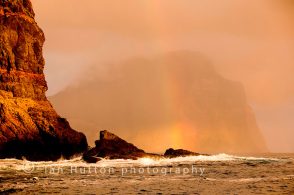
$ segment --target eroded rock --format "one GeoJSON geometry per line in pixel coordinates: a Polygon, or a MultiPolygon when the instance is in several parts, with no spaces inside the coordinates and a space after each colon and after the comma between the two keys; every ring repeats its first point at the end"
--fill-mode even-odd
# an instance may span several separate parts
{"type": "Polygon", "coordinates": [[[55,160],[63,156],[68,158],[77,153],[81,153],[87,149],[87,141],[85,135],[72,129],[66,119],[60,117],[55,111],[45,96],[47,86],[43,72],[45,63],[42,53],[42,49],[45,38],[44,34],[35,21],[32,6],[30,0],[16,0],[12,1],[4,0],[0,2],[0,158],[20,158],[24,157],[30,160],[55,160]]]}
{"type": "Polygon", "coordinates": [[[143,150],[138,148],[132,144],[124,140],[112,133],[106,130],[102,130],[104,131],[100,131],[100,139],[95,142],[95,147],[91,149],[84,153],[83,158],[86,162],[91,163],[95,163],[99,161],[104,158],[109,159],[133,159],[135,160],[139,158],[151,158],[155,159],[166,158],[172,158],[184,156],[196,156],[201,154],[193,152],[187,150],[179,149],[176,150],[171,148],[167,150],[164,155],[157,154],[147,153],[143,150]]]}
{"type": "Polygon", "coordinates": [[[164,154],[164,157],[172,158],[177,157],[194,156],[197,156],[201,154],[190,151],[182,149],[176,149],[170,148],[166,150],[164,154]]]}
{"type": "Polygon", "coordinates": [[[111,133],[106,130],[100,132],[100,139],[95,142],[95,147],[91,149],[83,155],[84,160],[91,163],[96,162],[101,158],[116,159],[135,159],[147,156],[149,155],[143,150],[138,148],[132,144],[127,142],[119,137],[111,133]]]}

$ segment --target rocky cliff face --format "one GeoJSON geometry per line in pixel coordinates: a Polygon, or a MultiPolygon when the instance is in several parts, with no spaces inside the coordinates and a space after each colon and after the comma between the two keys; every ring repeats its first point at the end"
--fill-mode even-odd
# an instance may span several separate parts
{"type": "Polygon", "coordinates": [[[84,151],[87,147],[86,137],[81,133],[76,132],[70,127],[68,122],[57,114],[45,96],[47,86],[43,72],[44,66],[44,60],[42,54],[42,47],[45,40],[44,34],[35,21],[32,6],[30,0],[2,0],[0,3],[0,158],[13,157],[21,158],[23,156],[32,160],[53,160],[62,156],[69,157],[76,153],[84,151]]]}

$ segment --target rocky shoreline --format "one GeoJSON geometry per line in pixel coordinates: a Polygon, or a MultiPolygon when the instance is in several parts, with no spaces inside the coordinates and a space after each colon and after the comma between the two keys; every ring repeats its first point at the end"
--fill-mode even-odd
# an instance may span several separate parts
{"type": "MultiPolygon", "coordinates": [[[[136,159],[144,157],[159,158],[172,158],[180,156],[200,155],[197,153],[181,149],[169,149],[162,155],[149,153],[107,131],[101,131],[99,140],[95,142],[96,147],[89,149],[86,136],[82,133],[72,129],[68,121],[57,113],[46,97],[47,85],[44,73],[45,61],[43,57],[43,47],[45,36],[42,30],[35,21],[35,14],[30,0],[0,1],[0,137],[0,159],[7,158],[27,159],[33,161],[46,161],[57,160],[62,157],[68,159],[74,156],[83,154],[83,159],[87,162],[98,162],[101,158],[116,159],[136,159]]],[[[201,138],[202,133],[194,137],[183,137],[183,141],[189,139],[199,147],[207,142],[216,144],[209,149],[217,148],[222,151],[227,151],[233,149],[240,151],[262,151],[266,148],[250,108],[246,103],[243,89],[236,83],[225,80],[211,68],[205,69],[201,62],[199,67],[193,66],[196,62],[187,60],[186,69],[193,71],[193,83],[199,83],[199,88],[197,94],[187,94],[191,97],[197,97],[198,104],[190,111],[190,105],[186,104],[181,105],[185,114],[193,121],[198,121],[200,131],[210,132],[217,136],[212,136],[201,138]],[[200,76],[207,73],[211,80],[207,82],[200,76]],[[197,71],[201,73],[198,80],[194,80],[197,71]],[[228,111],[223,112],[223,105],[228,106],[228,111]],[[226,93],[222,93],[220,89],[224,89],[226,93]],[[205,95],[197,95],[205,91],[205,95]],[[211,105],[207,99],[213,100],[211,105]],[[199,113],[196,115],[190,115],[190,113],[199,113]],[[253,137],[252,132],[257,132],[253,137]],[[197,138],[197,144],[193,140],[197,138]],[[224,114],[224,119],[220,117],[224,114]],[[207,121],[211,121],[207,126],[207,121]],[[237,128],[241,133],[237,133],[237,128]],[[232,137],[222,135],[232,135],[232,137]],[[242,139],[248,136],[248,139],[242,139]]],[[[172,71],[176,73],[190,55],[174,54],[171,65],[172,71]]],[[[61,104],[66,104],[65,100],[79,98],[78,94],[83,94],[83,90],[78,89],[74,94],[62,99],[61,104]]],[[[152,109],[148,116],[149,122],[156,121],[158,116],[166,116],[162,113],[154,115],[152,109]]],[[[186,95],[185,91],[194,91],[191,89],[178,87],[178,93],[186,95]]],[[[130,101],[145,101],[146,97],[135,96],[130,101]]],[[[144,121],[140,118],[129,118],[128,121],[135,121],[139,124],[144,121]]],[[[80,100],[81,108],[77,107],[78,112],[84,112],[85,107],[80,100]]],[[[157,59],[151,70],[158,71],[154,67],[163,61],[157,59]]],[[[154,89],[161,80],[153,80],[154,89]]],[[[182,72],[178,75],[180,80],[187,72],[182,72]]],[[[181,116],[175,116],[175,121],[182,121],[181,116]]],[[[124,84],[128,87],[138,88],[130,83],[124,84]]],[[[90,117],[101,118],[95,114],[86,115],[90,117]]],[[[159,105],[164,105],[165,100],[161,102],[153,101],[159,105]]],[[[184,102],[195,102],[195,99],[188,99],[184,102]]],[[[133,78],[131,74],[127,74],[125,78],[133,78]]],[[[103,110],[95,109],[104,114],[103,110]]],[[[202,151],[212,151],[210,150],[198,149],[202,151]]],[[[115,101],[111,101],[116,108],[115,101]]],[[[110,122],[116,124],[115,119],[110,122]]],[[[150,91],[148,94],[157,94],[150,91]]],[[[166,110],[167,114],[173,111],[166,110]]],[[[128,127],[122,130],[129,131],[128,127]]],[[[118,109],[118,114],[123,110],[118,109]]],[[[131,111],[136,114],[136,109],[131,111]]],[[[90,89],[94,92],[99,90],[90,89]]],[[[83,119],[84,120],[86,124],[88,119],[83,119]]],[[[97,103],[99,99],[94,98],[97,103]]],[[[148,64],[148,69],[152,65],[148,64]]],[[[135,129],[140,129],[138,125],[135,129]]],[[[119,126],[114,128],[121,129],[119,126]]],[[[183,135],[188,134],[184,131],[183,135]]],[[[103,125],[107,127],[112,125],[103,125]]]]}
{"type": "Polygon", "coordinates": [[[154,159],[163,158],[173,158],[183,156],[196,156],[201,154],[193,152],[187,150],[170,148],[166,150],[166,151],[163,155],[150,153],[146,152],[143,150],[138,148],[132,144],[126,141],[114,134],[106,130],[102,130],[104,131],[100,131],[100,139],[95,142],[96,146],[90,149],[83,154],[83,160],[89,163],[95,163],[103,159],[131,159],[135,160],[141,158],[156,158],[154,159]]]}
{"type": "Polygon", "coordinates": [[[83,159],[87,162],[94,163],[98,161],[102,158],[115,159],[136,159],[144,157],[150,157],[154,158],[165,157],[174,157],[184,155],[195,155],[196,153],[183,150],[176,150],[170,149],[163,155],[147,153],[143,150],[107,131],[100,131],[100,140],[95,141],[96,147],[87,150],[88,146],[86,136],[82,133],[73,130],[66,119],[59,116],[54,109],[44,93],[47,91],[47,85],[43,71],[45,63],[42,51],[45,38],[44,33],[37,24],[34,19],[35,15],[30,0],[18,0],[16,1],[1,1],[0,6],[0,83],[0,158],[15,158],[20,159],[25,158],[31,161],[46,161],[57,160],[62,157],[68,159],[76,155],[84,154],[83,159]]]}

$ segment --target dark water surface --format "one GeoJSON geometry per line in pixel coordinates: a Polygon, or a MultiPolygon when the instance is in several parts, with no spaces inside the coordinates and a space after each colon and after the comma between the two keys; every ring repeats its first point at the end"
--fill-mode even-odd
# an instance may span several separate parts
{"type": "Polygon", "coordinates": [[[79,158],[71,160],[62,160],[55,162],[31,162],[23,160],[8,159],[0,160],[0,194],[42,194],[46,193],[51,194],[294,194],[294,154],[277,154],[242,157],[223,154],[209,156],[182,157],[173,159],[164,159],[156,160],[143,158],[138,160],[103,160],[95,164],[89,164],[85,163],[79,158]]]}

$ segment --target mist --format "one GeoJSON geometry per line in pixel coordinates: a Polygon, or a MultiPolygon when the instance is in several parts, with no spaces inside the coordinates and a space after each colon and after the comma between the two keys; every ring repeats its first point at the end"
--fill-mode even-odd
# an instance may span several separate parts
{"type": "MultiPolygon", "coordinates": [[[[123,2],[87,0],[82,3],[76,0],[45,0],[39,1],[33,0],[38,22],[45,32],[47,39],[45,47],[46,73],[49,88],[48,95],[53,96],[65,90],[72,85],[79,85],[90,78],[89,71],[96,71],[95,77],[108,79],[114,76],[106,74],[110,63],[123,66],[126,60],[141,57],[152,60],[158,54],[181,50],[187,50],[203,54],[214,65],[215,71],[225,78],[243,83],[248,102],[253,109],[259,126],[270,150],[274,152],[294,152],[294,144],[290,138],[294,136],[292,118],[294,114],[294,84],[292,74],[294,70],[293,62],[294,42],[293,5],[291,1],[252,0],[244,2],[240,0],[208,1],[175,0],[169,1],[140,1],[128,0],[123,2]]],[[[84,127],[82,131],[88,131],[84,127]]]]}
{"type": "Polygon", "coordinates": [[[93,67],[87,74],[87,80],[76,85],[68,88],[54,96],[50,97],[50,101],[55,105],[59,113],[68,118],[73,126],[78,129],[87,129],[86,134],[90,144],[94,142],[98,132],[97,127],[101,129],[108,129],[137,145],[150,151],[161,153],[167,148],[184,148],[205,153],[218,153],[222,152],[233,153],[267,152],[267,148],[250,107],[248,105],[242,84],[224,78],[216,72],[210,61],[200,53],[185,51],[178,51],[159,55],[153,58],[136,58],[128,60],[120,64],[109,64],[103,75],[93,67]]]}

